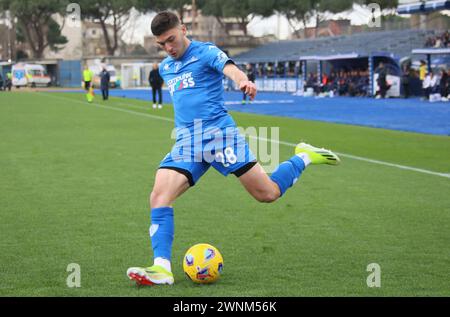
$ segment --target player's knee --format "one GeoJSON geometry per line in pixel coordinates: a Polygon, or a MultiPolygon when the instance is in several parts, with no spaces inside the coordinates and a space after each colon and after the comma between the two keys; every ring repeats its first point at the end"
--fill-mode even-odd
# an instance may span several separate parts
{"type": "Polygon", "coordinates": [[[156,208],[169,206],[171,203],[167,195],[161,191],[157,190],[153,190],[150,195],[150,204],[151,208],[156,208]]]}

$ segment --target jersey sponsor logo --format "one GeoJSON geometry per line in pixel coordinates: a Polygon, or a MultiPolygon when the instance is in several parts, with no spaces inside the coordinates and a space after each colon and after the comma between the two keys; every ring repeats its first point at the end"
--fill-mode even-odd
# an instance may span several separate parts
{"type": "Polygon", "coordinates": [[[195,82],[193,77],[192,76],[192,72],[188,72],[190,73],[185,73],[170,80],[167,83],[169,90],[170,94],[173,96],[176,90],[177,91],[188,88],[191,88],[195,86],[195,82]]]}

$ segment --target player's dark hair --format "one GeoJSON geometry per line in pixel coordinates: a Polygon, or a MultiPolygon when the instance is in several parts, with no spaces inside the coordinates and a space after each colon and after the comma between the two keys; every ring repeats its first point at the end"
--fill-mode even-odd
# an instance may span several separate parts
{"type": "Polygon", "coordinates": [[[151,26],[151,30],[154,36],[159,36],[169,30],[180,25],[181,24],[180,20],[177,15],[171,12],[165,11],[158,13],[152,21],[151,26]]]}

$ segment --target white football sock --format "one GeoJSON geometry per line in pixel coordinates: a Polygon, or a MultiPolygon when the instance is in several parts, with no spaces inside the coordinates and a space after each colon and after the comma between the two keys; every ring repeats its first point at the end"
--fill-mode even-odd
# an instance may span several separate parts
{"type": "Polygon", "coordinates": [[[305,165],[306,168],[311,162],[311,160],[308,154],[303,152],[296,155],[299,156],[303,161],[305,165]]]}
{"type": "Polygon", "coordinates": [[[154,265],[158,265],[162,267],[168,271],[171,272],[171,263],[170,261],[166,259],[161,257],[158,257],[154,259],[154,265]]]}

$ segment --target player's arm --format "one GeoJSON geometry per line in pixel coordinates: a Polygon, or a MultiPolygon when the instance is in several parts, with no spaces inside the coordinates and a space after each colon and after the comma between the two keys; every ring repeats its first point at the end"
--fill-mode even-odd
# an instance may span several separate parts
{"type": "Polygon", "coordinates": [[[241,91],[242,91],[249,96],[252,101],[256,96],[257,90],[257,89],[255,84],[248,79],[247,75],[238,68],[235,64],[231,63],[227,63],[224,68],[223,71],[224,75],[234,81],[241,91]]]}

